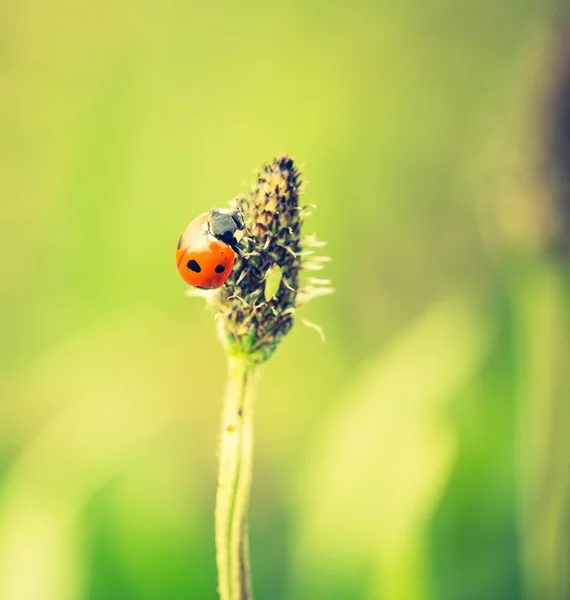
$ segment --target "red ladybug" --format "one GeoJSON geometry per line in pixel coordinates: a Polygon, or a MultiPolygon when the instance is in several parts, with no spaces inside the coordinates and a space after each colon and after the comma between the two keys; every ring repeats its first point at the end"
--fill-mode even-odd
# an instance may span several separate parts
{"type": "Polygon", "coordinates": [[[241,254],[240,242],[243,238],[245,226],[243,216],[239,210],[215,208],[196,217],[187,227],[179,239],[176,251],[176,261],[178,270],[181,276],[189,285],[204,289],[213,289],[221,287],[227,279],[232,269],[236,254],[241,254]]]}

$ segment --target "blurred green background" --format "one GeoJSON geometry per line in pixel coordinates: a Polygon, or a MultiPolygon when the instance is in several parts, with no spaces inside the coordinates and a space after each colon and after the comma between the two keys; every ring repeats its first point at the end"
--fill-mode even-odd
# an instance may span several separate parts
{"type": "Polygon", "coordinates": [[[313,301],[300,315],[323,326],[328,341],[298,324],[263,371],[256,409],[256,450],[251,512],[251,544],[255,597],[266,600],[567,599],[568,486],[568,286],[564,263],[545,250],[552,220],[531,170],[539,135],[541,86],[546,86],[556,13],[553,1],[320,2],[94,2],[3,0],[0,4],[0,329],[0,599],[5,600],[155,600],[216,598],[213,512],[216,481],[216,451],[226,361],[201,300],[187,297],[174,265],[174,248],[181,231],[195,215],[247,191],[261,162],[287,151],[298,161],[307,181],[305,200],[318,206],[304,230],[328,241],[327,252],[333,259],[322,275],[332,278],[336,294],[313,301]]]}

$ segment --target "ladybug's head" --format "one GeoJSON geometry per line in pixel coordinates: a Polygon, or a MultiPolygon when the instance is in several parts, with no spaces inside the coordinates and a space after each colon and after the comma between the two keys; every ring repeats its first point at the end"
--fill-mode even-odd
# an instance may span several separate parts
{"type": "Polygon", "coordinates": [[[210,233],[219,240],[227,244],[235,250],[239,247],[240,243],[244,236],[245,224],[243,215],[241,211],[237,209],[229,209],[215,208],[210,211],[209,225],[210,233]]]}

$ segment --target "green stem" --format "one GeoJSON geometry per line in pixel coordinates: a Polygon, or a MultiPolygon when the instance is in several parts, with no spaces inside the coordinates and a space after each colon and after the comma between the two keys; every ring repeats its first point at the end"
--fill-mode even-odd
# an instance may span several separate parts
{"type": "Polygon", "coordinates": [[[221,437],[218,486],[216,504],[216,542],[220,600],[252,600],[247,533],[247,512],[252,473],[253,445],[252,409],[256,370],[247,355],[229,357],[229,378],[224,403],[221,437]]]}
{"type": "Polygon", "coordinates": [[[249,561],[249,539],[247,518],[243,522],[243,530],[240,548],[240,560],[241,574],[242,576],[240,590],[241,588],[242,599],[253,599],[251,579],[251,571],[249,561]]]}

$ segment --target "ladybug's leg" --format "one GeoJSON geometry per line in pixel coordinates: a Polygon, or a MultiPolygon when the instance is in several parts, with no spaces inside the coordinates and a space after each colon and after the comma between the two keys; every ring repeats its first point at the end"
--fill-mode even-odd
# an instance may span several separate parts
{"type": "Polygon", "coordinates": [[[244,257],[248,256],[248,254],[245,250],[241,244],[233,244],[235,245],[231,245],[232,250],[240,257],[244,257]]]}

